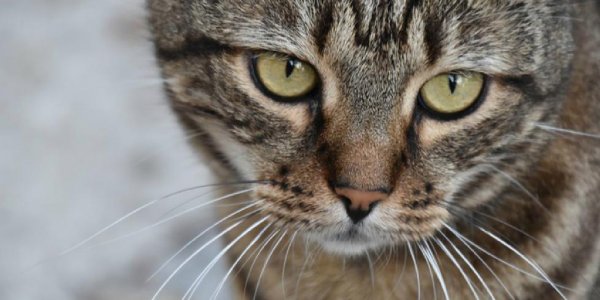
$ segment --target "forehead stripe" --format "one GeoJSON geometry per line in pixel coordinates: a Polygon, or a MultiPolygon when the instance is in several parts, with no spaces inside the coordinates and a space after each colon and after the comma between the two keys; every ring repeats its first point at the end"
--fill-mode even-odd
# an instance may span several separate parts
{"type": "Polygon", "coordinates": [[[232,49],[229,46],[209,37],[202,36],[198,38],[186,38],[183,44],[177,48],[157,48],[156,53],[159,58],[163,60],[170,61],[180,60],[192,57],[211,55],[219,54],[232,49]]]}

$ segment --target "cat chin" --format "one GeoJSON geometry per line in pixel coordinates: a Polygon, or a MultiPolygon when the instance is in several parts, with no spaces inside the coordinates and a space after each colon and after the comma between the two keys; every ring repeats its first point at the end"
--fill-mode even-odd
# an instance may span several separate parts
{"type": "Polygon", "coordinates": [[[319,243],[325,251],[335,255],[350,257],[362,256],[371,251],[379,249],[385,247],[385,243],[381,242],[373,241],[366,241],[348,240],[344,241],[340,240],[320,240],[319,243]]]}

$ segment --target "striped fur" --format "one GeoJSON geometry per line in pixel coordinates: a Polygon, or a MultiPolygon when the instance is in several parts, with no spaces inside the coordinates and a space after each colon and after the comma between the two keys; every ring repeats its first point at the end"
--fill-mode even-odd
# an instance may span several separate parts
{"type": "MultiPolygon", "coordinates": [[[[599,222],[600,212],[600,149],[596,139],[550,133],[538,124],[600,134],[600,84],[600,5],[595,1],[539,0],[358,0],[286,1],[264,0],[148,0],[153,36],[171,104],[187,129],[207,133],[193,143],[225,181],[261,180],[252,197],[270,222],[279,245],[277,251],[257,253],[257,267],[237,266],[241,298],[278,299],[295,296],[301,299],[402,299],[444,297],[444,292],[454,299],[484,298],[511,299],[596,299],[592,294],[600,264],[599,222]],[[317,96],[297,104],[278,103],[262,93],[252,81],[247,61],[252,53],[264,50],[287,53],[314,65],[323,81],[317,96]],[[456,70],[476,71],[488,75],[484,99],[470,113],[456,120],[446,121],[430,116],[416,102],[418,92],[423,83],[437,74],[456,70]],[[390,194],[360,226],[352,225],[332,187],[332,183],[390,194]],[[440,273],[428,263],[427,258],[437,260],[440,273]],[[481,249],[457,237],[454,229],[481,249]],[[536,262],[534,266],[511,249],[536,262]],[[282,276],[284,260],[288,271],[282,276]]],[[[252,236],[233,246],[230,256],[232,263],[243,252],[252,236]]],[[[228,238],[229,242],[241,232],[234,230],[228,238]]]]}

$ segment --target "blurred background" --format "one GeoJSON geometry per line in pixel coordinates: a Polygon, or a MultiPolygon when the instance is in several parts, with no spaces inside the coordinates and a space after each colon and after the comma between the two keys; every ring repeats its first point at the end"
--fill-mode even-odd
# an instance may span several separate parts
{"type": "MultiPolygon", "coordinates": [[[[0,18],[0,299],[150,299],[171,272],[193,252],[188,249],[171,262],[152,280],[146,280],[184,244],[213,223],[210,210],[198,209],[161,223],[177,213],[194,206],[186,202],[194,198],[194,205],[211,199],[204,189],[191,190],[166,198],[161,197],[194,186],[214,182],[203,165],[188,149],[185,137],[178,126],[165,101],[146,26],[143,0],[3,0],[0,18]],[[152,203],[144,209],[96,235],[102,229],[147,203],[152,203]]],[[[197,275],[216,254],[219,247],[217,243],[194,259],[173,278],[159,299],[180,299],[197,275]]],[[[224,274],[223,265],[217,265],[197,293],[198,299],[207,299],[224,274]]],[[[211,237],[205,237],[194,244],[194,251],[211,237]]],[[[231,299],[226,287],[220,298],[231,299]]]]}

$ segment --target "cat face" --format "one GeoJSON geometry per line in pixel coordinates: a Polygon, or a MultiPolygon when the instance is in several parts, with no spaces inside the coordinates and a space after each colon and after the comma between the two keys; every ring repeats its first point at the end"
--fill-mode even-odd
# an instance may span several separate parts
{"type": "Polygon", "coordinates": [[[367,1],[253,1],[231,0],[215,1],[149,0],[149,5],[158,55],[173,106],[188,128],[205,133],[200,146],[238,179],[261,181],[252,194],[262,212],[278,224],[300,232],[333,252],[352,254],[428,237],[474,207],[489,204],[507,183],[506,177],[535,163],[546,138],[535,126],[536,122],[552,123],[559,109],[570,56],[570,28],[562,17],[563,1],[367,1]]]}

